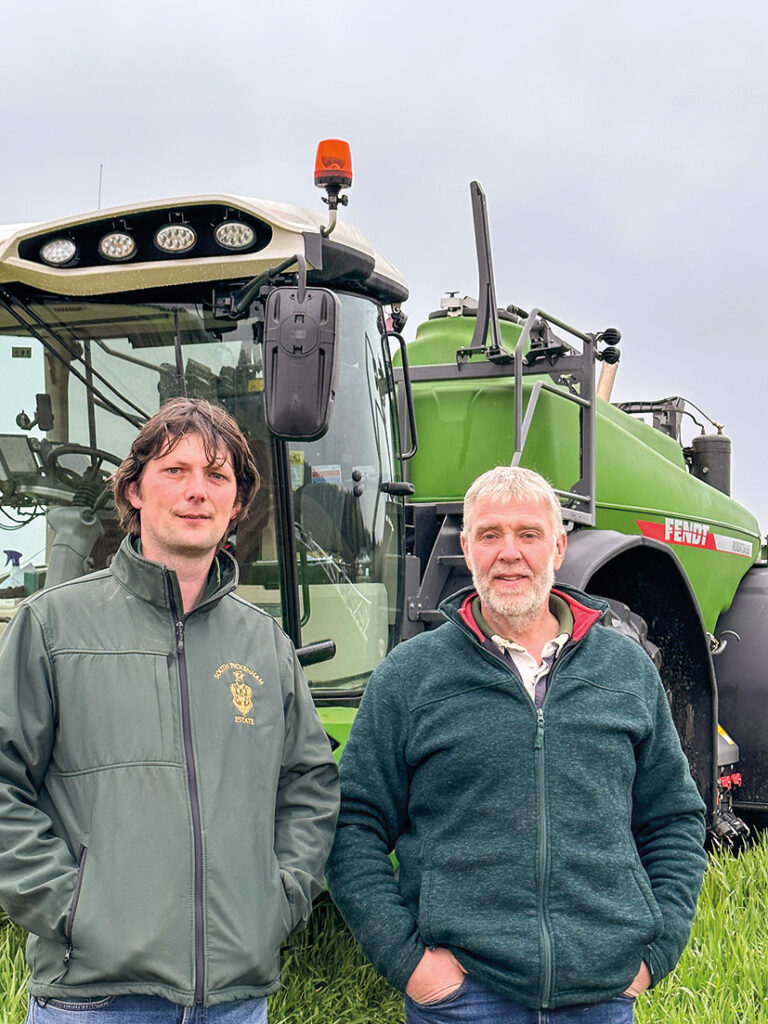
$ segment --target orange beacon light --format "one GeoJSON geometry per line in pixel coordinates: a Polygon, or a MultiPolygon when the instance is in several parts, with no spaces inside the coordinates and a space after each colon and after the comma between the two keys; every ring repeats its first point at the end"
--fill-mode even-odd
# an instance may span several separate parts
{"type": "Polygon", "coordinates": [[[353,177],[350,147],[346,141],[334,139],[326,139],[319,143],[316,156],[314,180],[317,186],[326,188],[330,186],[338,189],[351,187],[353,177]]]}

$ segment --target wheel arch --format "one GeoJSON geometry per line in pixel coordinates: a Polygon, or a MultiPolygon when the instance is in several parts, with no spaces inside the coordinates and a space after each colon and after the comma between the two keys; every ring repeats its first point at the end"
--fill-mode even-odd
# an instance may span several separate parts
{"type": "Polygon", "coordinates": [[[695,781],[711,815],[716,809],[718,695],[708,638],[696,598],[679,560],[669,547],[649,538],[598,530],[580,530],[570,536],[564,562],[556,576],[558,580],[589,592],[622,601],[647,622],[649,639],[659,648],[662,658],[660,674],[669,699],[673,717],[695,781]]]}

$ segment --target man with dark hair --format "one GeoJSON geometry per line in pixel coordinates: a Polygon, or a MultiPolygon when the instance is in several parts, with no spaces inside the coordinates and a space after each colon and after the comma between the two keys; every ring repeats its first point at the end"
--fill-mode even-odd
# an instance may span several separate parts
{"type": "Polygon", "coordinates": [[[633,1019],[633,999],[673,968],[687,940],[704,868],[704,808],[688,770],[658,673],[639,645],[602,625],[606,604],[553,581],[567,548],[560,506],[550,484],[531,470],[499,466],[477,479],[466,494],[462,548],[475,585],[442,603],[448,623],[397,647],[372,675],[341,761],[342,809],[327,874],[332,894],[367,955],[392,984],[405,991],[407,1024],[626,1024],[633,1019]],[[400,864],[397,876],[388,857],[393,849],[400,864]]]}
{"type": "Polygon", "coordinates": [[[129,535],[140,536],[140,510],[133,504],[129,490],[131,486],[139,483],[146,464],[171,452],[179,440],[191,435],[200,438],[208,463],[213,464],[224,452],[228,452],[237,487],[237,495],[230,525],[236,524],[247,516],[248,508],[260,485],[260,480],[250,448],[238,425],[226,411],[203,400],[179,399],[170,400],[142,428],[133,443],[130,451],[113,476],[112,485],[121,527],[129,535]]]}
{"type": "Polygon", "coordinates": [[[290,642],[269,616],[236,596],[237,566],[222,546],[233,523],[245,517],[259,480],[247,443],[228,413],[201,400],[170,401],[142,428],[112,482],[121,523],[128,534],[108,569],[40,593],[22,605],[0,639],[0,903],[30,934],[30,1021],[40,1024],[70,1022],[73,1011],[105,1013],[118,1024],[192,1024],[262,1024],[266,1019],[266,997],[279,987],[279,947],[290,932],[307,921],[331,841],[338,803],[336,766],[290,642]]]}

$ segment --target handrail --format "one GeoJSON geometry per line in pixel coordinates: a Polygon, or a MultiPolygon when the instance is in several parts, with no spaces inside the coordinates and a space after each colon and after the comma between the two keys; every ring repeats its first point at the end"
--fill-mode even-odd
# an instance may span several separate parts
{"type": "Polygon", "coordinates": [[[391,331],[387,333],[387,337],[396,339],[400,348],[401,360],[401,367],[403,382],[403,388],[408,419],[409,434],[412,447],[406,452],[400,453],[400,459],[404,461],[412,458],[418,452],[418,441],[416,421],[407,351],[407,345],[401,333],[391,331]]]}
{"type": "Polygon", "coordinates": [[[573,402],[582,410],[580,417],[580,449],[579,454],[580,476],[579,482],[586,491],[586,496],[577,492],[555,490],[559,497],[588,506],[585,511],[564,507],[563,518],[589,526],[595,526],[594,375],[594,338],[534,307],[529,313],[515,347],[514,358],[514,450],[511,465],[518,466],[532,425],[533,417],[542,389],[573,402]],[[529,340],[533,326],[542,320],[555,325],[583,342],[582,354],[581,395],[576,395],[566,389],[562,390],[545,381],[538,381],[534,384],[523,420],[523,365],[525,344],[529,340]]]}

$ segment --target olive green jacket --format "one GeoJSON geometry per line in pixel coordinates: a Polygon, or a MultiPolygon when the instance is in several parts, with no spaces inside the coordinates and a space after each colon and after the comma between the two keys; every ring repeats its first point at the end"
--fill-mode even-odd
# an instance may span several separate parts
{"type": "Polygon", "coordinates": [[[156,995],[183,1005],[218,1003],[267,995],[279,987],[279,947],[287,935],[307,919],[332,838],[337,810],[337,769],[291,644],[269,616],[233,594],[238,570],[229,555],[219,554],[220,586],[185,616],[175,573],[144,559],[126,539],[109,569],[40,593],[21,607],[0,639],[0,901],[13,919],[29,931],[30,993],[40,997],[82,997],[121,994],[156,995]]]}

